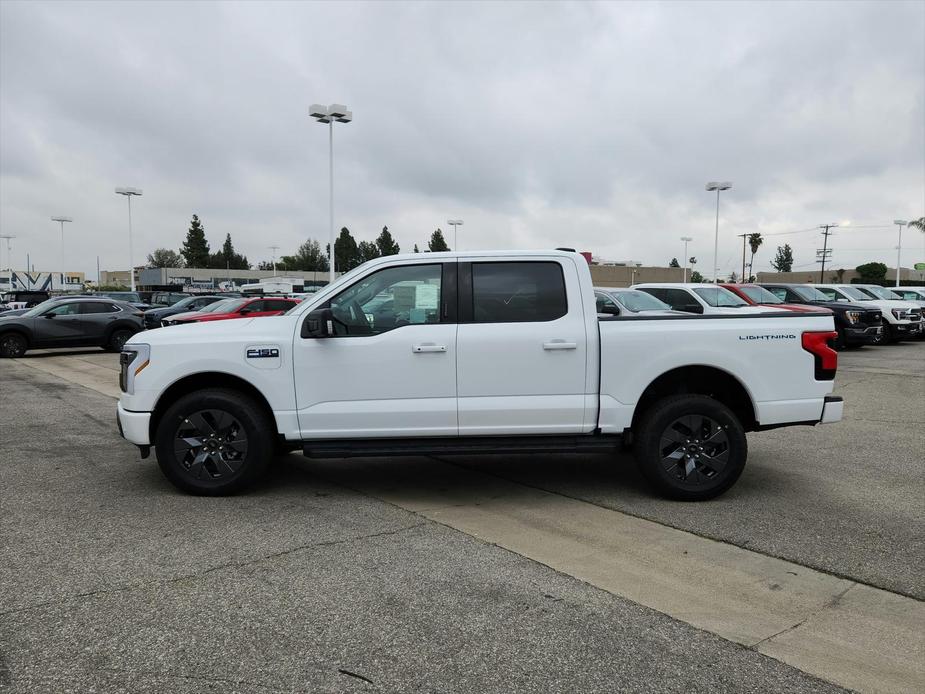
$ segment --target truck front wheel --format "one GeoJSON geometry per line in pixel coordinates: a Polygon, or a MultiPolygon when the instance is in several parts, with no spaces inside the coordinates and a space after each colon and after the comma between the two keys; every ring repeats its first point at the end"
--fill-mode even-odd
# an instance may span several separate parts
{"type": "Polygon", "coordinates": [[[275,427],[262,407],[251,398],[237,391],[226,389],[207,389],[184,395],[170,406],[159,420],[155,437],[156,456],[162,472],[179,489],[192,494],[214,496],[232,494],[248,486],[261,476],[273,455],[275,427]]]}
{"type": "Polygon", "coordinates": [[[747,444],[744,429],[734,413],[722,403],[707,396],[690,394],[667,397],[655,403],[642,417],[635,445],[638,463],[642,474],[657,491],[670,498],[689,501],[706,500],[719,495],[731,487],[742,473],[747,458],[747,444]]]}

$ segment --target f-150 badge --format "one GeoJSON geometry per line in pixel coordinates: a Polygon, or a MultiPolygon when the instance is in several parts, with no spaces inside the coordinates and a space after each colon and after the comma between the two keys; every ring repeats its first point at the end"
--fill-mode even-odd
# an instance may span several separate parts
{"type": "Polygon", "coordinates": [[[280,356],[279,349],[275,348],[251,348],[246,350],[246,356],[248,359],[267,358],[277,358],[280,356]]]}

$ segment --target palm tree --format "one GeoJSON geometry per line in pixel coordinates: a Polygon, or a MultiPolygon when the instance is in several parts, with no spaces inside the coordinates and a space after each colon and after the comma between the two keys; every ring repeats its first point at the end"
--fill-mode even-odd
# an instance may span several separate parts
{"type": "Polygon", "coordinates": [[[917,228],[921,232],[925,233],[925,217],[920,217],[920,218],[908,222],[908,226],[913,228],[917,228]]]}
{"type": "Polygon", "coordinates": [[[753,233],[748,235],[748,241],[751,252],[751,256],[749,264],[749,274],[751,277],[754,257],[758,249],[763,244],[763,239],[760,233],[753,233]]]}

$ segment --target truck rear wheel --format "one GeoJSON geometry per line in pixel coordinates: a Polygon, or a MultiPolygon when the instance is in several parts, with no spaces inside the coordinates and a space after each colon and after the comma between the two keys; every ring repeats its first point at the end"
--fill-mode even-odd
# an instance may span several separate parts
{"type": "Polygon", "coordinates": [[[237,391],[226,389],[208,389],[181,396],[160,418],[155,437],[156,456],[162,472],[176,487],[191,494],[217,496],[235,493],[250,485],[262,475],[272,457],[274,449],[275,427],[262,407],[251,398],[237,391]]]}
{"type": "Polygon", "coordinates": [[[704,395],[689,394],[667,397],[657,402],[643,415],[635,445],[637,460],[642,474],[657,491],[670,498],[689,501],[706,500],[720,495],[734,484],[743,471],[747,456],[747,444],[744,429],[732,411],[719,401],[704,395]]]}

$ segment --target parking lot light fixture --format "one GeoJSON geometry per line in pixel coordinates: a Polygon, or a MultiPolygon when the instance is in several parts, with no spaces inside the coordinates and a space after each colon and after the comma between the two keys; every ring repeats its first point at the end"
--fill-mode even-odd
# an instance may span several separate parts
{"type": "Polygon", "coordinates": [[[684,242],[684,255],[683,276],[683,280],[685,284],[687,282],[688,266],[689,261],[688,256],[688,243],[694,239],[688,236],[683,236],[679,238],[684,242]]]}
{"type": "Polygon", "coordinates": [[[129,261],[130,283],[131,292],[136,290],[135,282],[133,258],[132,224],[131,211],[131,198],[134,196],[142,196],[142,190],[137,188],[129,187],[121,187],[115,189],[115,193],[125,196],[128,202],[128,219],[129,241],[129,261]]]}
{"type": "Polygon", "coordinates": [[[894,220],[894,224],[898,226],[899,233],[898,237],[897,254],[897,262],[895,283],[895,287],[900,287],[901,263],[901,258],[902,228],[909,223],[905,220],[894,220]]]}
{"type": "Polygon", "coordinates": [[[72,218],[65,216],[54,216],[50,219],[61,224],[61,244],[60,248],[61,254],[61,280],[62,288],[65,288],[65,278],[64,269],[65,263],[64,240],[64,224],[67,223],[73,222],[72,218]]]}
{"type": "Polygon", "coordinates": [[[457,237],[457,227],[464,224],[463,219],[451,219],[446,221],[448,225],[453,226],[454,230],[453,243],[453,250],[458,250],[457,237]]]}
{"type": "Polygon", "coordinates": [[[717,281],[718,275],[717,257],[718,255],[718,231],[719,209],[719,195],[721,191],[731,189],[733,183],[729,182],[719,182],[713,181],[706,184],[705,189],[711,192],[716,191],[716,212],[715,233],[713,263],[713,279],[714,285],[717,281]]]}
{"type": "Polygon", "coordinates": [[[329,126],[329,162],[330,196],[329,204],[330,210],[329,277],[329,281],[333,283],[335,276],[334,249],[335,238],[334,231],[334,165],[333,130],[334,122],[346,124],[353,121],[352,112],[343,104],[333,104],[326,106],[319,104],[311,104],[310,109],[310,116],[318,122],[329,126]]]}

